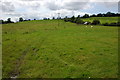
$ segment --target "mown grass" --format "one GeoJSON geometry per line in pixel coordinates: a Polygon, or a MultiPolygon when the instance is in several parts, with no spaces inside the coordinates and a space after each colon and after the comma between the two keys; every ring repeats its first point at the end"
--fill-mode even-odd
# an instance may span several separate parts
{"type": "Polygon", "coordinates": [[[89,78],[87,77],[96,78],[116,78],[118,73],[118,65],[117,67],[118,59],[118,27],[100,26],[93,26],[93,28],[89,25],[77,25],[76,24],[62,21],[59,22],[59,27],[58,25],[58,21],[56,20],[42,20],[40,21],[33,21],[23,22],[12,24],[4,24],[2,34],[3,32],[2,38],[3,36],[3,43],[2,48],[3,52],[2,54],[3,58],[2,63],[3,61],[3,78],[7,78],[12,76],[16,73],[19,73],[17,78],[89,78]]]}
{"type": "Polygon", "coordinates": [[[92,22],[94,20],[101,20],[99,21],[103,24],[104,23],[109,23],[118,22],[118,19],[120,19],[120,17],[93,17],[89,18],[85,18],[81,20],[85,21],[89,21],[92,22]]]}

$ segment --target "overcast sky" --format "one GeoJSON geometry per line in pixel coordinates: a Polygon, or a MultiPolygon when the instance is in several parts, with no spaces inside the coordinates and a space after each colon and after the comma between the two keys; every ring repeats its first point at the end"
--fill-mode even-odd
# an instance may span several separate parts
{"type": "Polygon", "coordinates": [[[118,4],[119,0],[102,0],[98,2],[98,0],[0,0],[0,13],[3,13],[0,15],[0,19],[7,20],[7,18],[12,18],[13,21],[17,21],[19,17],[23,17],[25,19],[41,19],[45,17],[50,17],[48,18],[57,17],[57,13],[60,13],[61,15],[61,17],[70,16],[75,15],[75,16],[79,15],[83,16],[81,15],[88,14],[92,14],[105,13],[109,11],[112,12],[118,12],[118,4]]]}

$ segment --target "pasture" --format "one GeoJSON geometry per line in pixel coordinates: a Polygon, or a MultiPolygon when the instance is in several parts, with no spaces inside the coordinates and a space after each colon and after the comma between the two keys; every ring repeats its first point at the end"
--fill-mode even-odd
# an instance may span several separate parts
{"type": "Polygon", "coordinates": [[[57,20],[38,20],[34,21],[29,21],[11,24],[3,24],[2,29],[2,54],[3,60],[2,58],[3,66],[3,78],[17,77],[18,78],[117,78],[118,72],[118,27],[100,26],[97,25],[92,27],[89,25],[78,25],[73,23],[65,22],[61,20],[60,19],[59,25],[57,20]]]}
{"type": "Polygon", "coordinates": [[[92,22],[94,20],[101,20],[99,21],[103,24],[104,23],[110,23],[117,22],[119,18],[120,17],[93,17],[89,18],[85,18],[81,20],[86,21],[92,22]]]}

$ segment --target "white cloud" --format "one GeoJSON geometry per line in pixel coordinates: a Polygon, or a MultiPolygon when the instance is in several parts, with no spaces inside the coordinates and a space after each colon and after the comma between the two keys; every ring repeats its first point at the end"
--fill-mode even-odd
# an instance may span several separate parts
{"type": "Polygon", "coordinates": [[[20,0],[23,1],[44,1],[42,0],[20,0]]]}
{"type": "Polygon", "coordinates": [[[15,6],[10,2],[2,2],[4,3],[0,3],[1,11],[6,12],[13,12],[15,10],[15,6]]]}
{"type": "MultiPolygon", "coordinates": [[[[58,12],[61,13],[61,17],[70,16],[72,16],[74,14],[75,16],[79,15],[83,15],[88,12],[81,12],[81,10],[88,10],[93,8],[94,6],[88,3],[91,2],[97,2],[99,1],[97,0],[2,0],[2,2],[0,2],[0,13],[2,10],[2,15],[0,15],[1,19],[8,19],[6,18],[11,17],[13,21],[18,20],[19,17],[24,17],[26,19],[30,18],[32,19],[37,18],[35,19],[40,19],[46,17],[46,16],[52,18],[53,16],[57,17],[57,14],[58,12]]],[[[118,2],[120,0],[105,0],[107,1],[102,0],[98,2],[118,2]]],[[[113,3],[109,4],[110,3],[105,3],[107,7],[108,6],[114,5],[113,3]]],[[[89,12],[88,14],[90,14],[89,12]]]]}
{"type": "Polygon", "coordinates": [[[119,2],[120,0],[90,0],[90,2],[119,2]]]}
{"type": "Polygon", "coordinates": [[[45,6],[51,10],[56,10],[60,9],[61,4],[60,6],[55,2],[50,2],[52,1],[45,3],[45,6]]]}

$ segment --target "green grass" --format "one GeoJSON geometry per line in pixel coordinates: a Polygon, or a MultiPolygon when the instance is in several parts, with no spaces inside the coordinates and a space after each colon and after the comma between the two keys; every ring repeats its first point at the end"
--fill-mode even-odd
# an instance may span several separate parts
{"type": "Polygon", "coordinates": [[[7,78],[13,76],[14,74],[18,74],[18,78],[89,78],[87,77],[96,78],[116,78],[118,73],[118,65],[117,67],[118,59],[118,27],[100,26],[93,26],[93,28],[91,28],[89,24],[86,28],[86,25],[75,25],[77,24],[61,21],[60,22],[60,26],[58,26],[58,21],[54,20],[48,20],[44,21],[31,21],[23,22],[12,24],[4,24],[2,34],[3,32],[2,38],[3,36],[3,43],[2,47],[3,51],[2,56],[3,54],[3,78],[7,78]]]}
{"type": "Polygon", "coordinates": [[[0,79],[2,79],[2,25],[0,23],[0,79]]]}
{"type": "Polygon", "coordinates": [[[92,22],[92,21],[97,19],[98,21],[99,19],[102,24],[105,23],[119,22],[118,21],[118,17],[92,17],[90,18],[85,18],[81,20],[85,21],[89,21],[92,22]]]}

